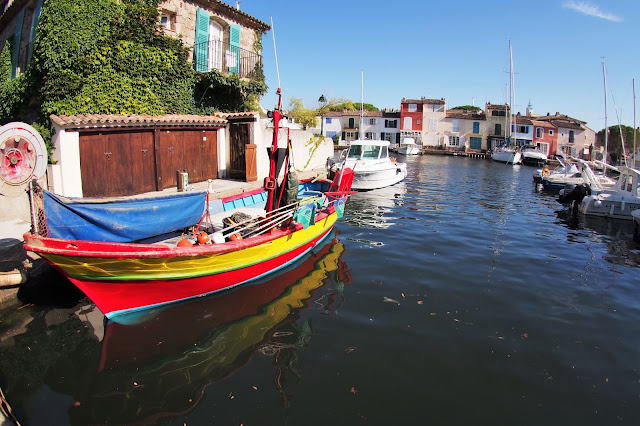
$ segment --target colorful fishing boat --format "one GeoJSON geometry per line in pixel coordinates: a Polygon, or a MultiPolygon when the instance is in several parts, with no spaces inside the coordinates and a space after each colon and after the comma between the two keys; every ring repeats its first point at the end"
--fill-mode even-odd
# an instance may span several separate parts
{"type": "Polygon", "coordinates": [[[274,128],[273,143],[270,155],[270,172],[264,183],[264,207],[252,215],[245,209],[223,210],[213,215],[207,192],[163,197],[123,199],[66,199],[36,189],[32,191],[32,231],[24,235],[25,248],[36,253],[56,268],[89,297],[109,319],[118,315],[213,293],[256,280],[283,268],[299,259],[320,243],[329,233],[344,210],[353,179],[352,169],[342,169],[332,181],[319,179],[299,183],[285,165],[282,184],[275,179],[280,174],[277,157],[285,151],[283,164],[288,165],[289,148],[278,148],[278,136],[281,102],[273,113],[274,128]]]}

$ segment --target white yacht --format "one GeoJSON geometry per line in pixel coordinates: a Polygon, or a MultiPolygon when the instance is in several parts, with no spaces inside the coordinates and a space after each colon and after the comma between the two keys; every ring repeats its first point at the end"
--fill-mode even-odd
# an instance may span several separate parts
{"type": "Polygon", "coordinates": [[[333,166],[337,169],[345,167],[351,168],[354,172],[354,177],[352,189],[357,190],[368,190],[386,187],[402,181],[407,176],[407,167],[405,163],[399,163],[389,156],[389,142],[380,140],[357,140],[351,142],[344,158],[341,162],[333,166]]]}
{"type": "Polygon", "coordinates": [[[400,144],[398,149],[398,153],[404,155],[416,155],[420,154],[420,149],[415,142],[414,138],[404,138],[400,144]]]}
{"type": "MultiPolygon", "coordinates": [[[[585,215],[599,216],[631,220],[633,219],[632,212],[637,211],[640,207],[640,186],[638,181],[640,177],[640,171],[624,166],[619,167],[620,175],[616,183],[609,189],[595,187],[591,190],[591,194],[584,197],[578,206],[578,210],[585,215]]],[[[586,177],[590,171],[583,170],[586,177]]],[[[590,180],[596,177],[589,176],[590,180]]]]}
{"type": "Polygon", "coordinates": [[[520,150],[522,158],[522,163],[526,165],[530,165],[540,167],[547,161],[547,155],[541,150],[537,147],[532,145],[523,145],[520,150]]]}
{"type": "Polygon", "coordinates": [[[508,164],[521,164],[522,160],[522,155],[517,147],[508,146],[499,146],[494,149],[491,155],[492,160],[508,164]]]}

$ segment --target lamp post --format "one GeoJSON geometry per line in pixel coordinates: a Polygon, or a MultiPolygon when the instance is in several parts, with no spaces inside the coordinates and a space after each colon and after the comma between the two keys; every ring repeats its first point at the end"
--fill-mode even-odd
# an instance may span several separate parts
{"type": "Polygon", "coordinates": [[[324,114],[324,107],[325,107],[327,103],[326,99],[322,93],[320,97],[318,100],[321,110],[321,136],[325,136],[323,134],[324,114]]]}

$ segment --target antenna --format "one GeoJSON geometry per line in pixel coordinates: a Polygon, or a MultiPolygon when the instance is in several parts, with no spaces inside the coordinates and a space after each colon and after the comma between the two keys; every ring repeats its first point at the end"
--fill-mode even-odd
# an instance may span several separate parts
{"type": "Polygon", "coordinates": [[[359,139],[363,139],[362,131],[363,129],[363,104],[364,100],[363,95],[363,70],[361,70],[361,109],[360,120],[360,124],[359,139]]]}
{"type": "Polygon", "coordinates": [[[273,22],[273,18],[271,16],[271,24],[273,36],[274,52],[276,68],[278,83],[278,91],[281,88],[279,71],[276,46],[275,34],[275,30],[273,22]]]}

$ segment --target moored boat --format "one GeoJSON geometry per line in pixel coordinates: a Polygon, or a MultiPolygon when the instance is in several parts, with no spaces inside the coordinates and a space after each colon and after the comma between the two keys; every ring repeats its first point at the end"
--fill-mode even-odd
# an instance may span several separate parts
{"type": "Polygon", "coordinates": [[[352,188],[355,190],[369,190],[381,188],[395,184],[403,180],[407,174],[407,167],[405,163],[399,163],[393,158],[389,156],[389,142],[380,140],[356,140],[351,143],[349,148],[343,161],[333,166],[333,170],[344,168],[352,169],[354,174],[352,188]]]}
{"type": "Polygon", "coordinates": [[[507,146],[502,146],[496,147],[493,151],[491,155],[492,160],[503,163],[516,165],[521,164],[522,160],[522,156],[520,152],[517,147],[507,146]]]}
{"type": "Polygon", "coordinates": [[[640,208],[640,186],[638,180],[640,177],[640,171],[624,166],[619,167],[620,175],[616,182],[611,188],[594,191],[593,190],[578,203],[578,210],[585,215],[599,216],[629,220],[633,220],[632,213],[640,208]]]}
{"type": "Polygon", "coordinates": [[[528,165],[540,167],[546,163],[547,159],[546,154],[536,147],[531,145],[523,145],[520,150],[523,164],[528,165]]]}
{"type": "Polygon", "coordinates": [[[237,209],[225,210],[220,224],[213,224],[207,193],[191,194],[186,202],[184,196],[116,200],[90,199],[68,201],[44,192],[35,191],[32,195],[33,230],[24,235],[25,248],[36,253],[56,268],[89,297],[108,318],[121,314],[205,295],[253,281],[283,268],[305,255],[328,235],[338,218],[342,216],[353,178],[353,170],[341,168],[333,181],[317,180],[300,184],[287,169],[281,186],[277,181],[278,130],[281,113],[279,108],[273,112],[274,132],[269,175],[265,180],[264,208],[252,216],[237,209]],[[124,220],[117,221],[118,213],[122,214],[124,220]],[[42,193],[42,203],[38,202],[38,193],[42,193]],[[83,206],[79,209],[73,207],[74,203],[83,206]]]}
{"type": "Polygon", "coordinates": [[[413,138],[404,138],[400,144],[398,149],[398,153],[404,155],[416,155],[420,154],[420,149],[413,138]]]}

